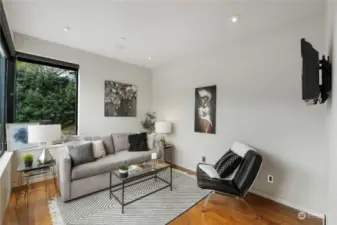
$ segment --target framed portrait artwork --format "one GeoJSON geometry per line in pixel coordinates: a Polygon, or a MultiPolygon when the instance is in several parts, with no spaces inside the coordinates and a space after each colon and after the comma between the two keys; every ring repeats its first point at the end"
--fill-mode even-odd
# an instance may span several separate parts
{"type": "Polygon", "coordinates": [[[195,132],[204,133],[215,134],[216,132],[216,87],[215,85],[213,86],[209,86],[197,88],[195,90],[195,119],[194,128],[195,132]]]}

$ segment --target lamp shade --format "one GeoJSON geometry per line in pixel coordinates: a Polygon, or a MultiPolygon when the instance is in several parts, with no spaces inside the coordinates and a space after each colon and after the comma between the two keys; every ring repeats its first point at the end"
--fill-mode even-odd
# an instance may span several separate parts
{"type": "Polygon", "coordinates": [[[51,125],[29,125],[28,128],[28,142],[31,143],[43,143],[41,142],[51,143],[56,140],[60,140],[61,138],[61,125],[59,124],[53,124],[51,125]]]}
{"type": "Polygon", "coordinates": [[[172,132],[171,131],[171,123],[169,122],[164,121],[160,122],[156,122],[155,125],[155,132],[158,133],[164,134],[172,132]]]}

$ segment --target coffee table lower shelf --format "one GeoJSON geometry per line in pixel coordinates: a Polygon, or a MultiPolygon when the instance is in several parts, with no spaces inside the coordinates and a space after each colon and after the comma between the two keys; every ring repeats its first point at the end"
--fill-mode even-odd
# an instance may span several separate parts
{"type": "Polygon", "coordinates": [[[110,199],[114,198],[121,206],[121,213],[124,214],[124,208],[125,206],[130,204],[141,199],[157,192],[166,188],[170,187],[170,191],[172,191],[172,168],[170,164],[169,166],[145,173],[134,176],[130,178],[122,179],[115,173],[117,172],[110,172],[110,186],[109,191],[110,199]],[[156,183],[157,179],[158,179],[167,184],[167,185],[164,186],[151,192],[141,196],[128,202],[125,202],[125,190],[126,188],[146,181],[153,179],[156,183]],[[171,170],[170,171],[170,182],[167,181],[157,176],[158,173],[167,169],[171,170]],[[112,175],[114,175],[120,179],[121,183],[112,186],[112,175]],[[122,190],[122,196],[120,200],[114,193],[115,192],[120,190],[122,190]],[[138,179],[145,178],[143,177],[148,177],[148,178],[140,180],[138,179]],[[114,189],[115,187],[120,186],[121,184],[121,187],[114,189]],[[132,181],[138,180],[140,181],[134,182],[132,181]]]}

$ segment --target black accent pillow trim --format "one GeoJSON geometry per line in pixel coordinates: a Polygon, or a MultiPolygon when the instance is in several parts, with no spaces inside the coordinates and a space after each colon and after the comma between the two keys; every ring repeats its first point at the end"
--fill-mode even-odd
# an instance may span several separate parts
{"type": "Polygon", "coordinates": [[[240,165],[243,160],[243,158],[231,150],[229,150],[214,166],[218,173],[220,177],[221,178],[225,178],[232,174],[239,165],[240,167],[240,165]]]}
{"type": "Polygon", "coordinates": [[[128,136],[129,146],[129,151],[148,151],[149,149],[148,150],[147,138],[147,134],[145,133],[141,133],[139,134],[131,134],[128,136]]]}

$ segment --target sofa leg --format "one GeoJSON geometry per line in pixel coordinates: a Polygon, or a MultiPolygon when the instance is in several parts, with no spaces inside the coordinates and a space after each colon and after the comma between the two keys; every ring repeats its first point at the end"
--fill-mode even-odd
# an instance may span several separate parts
{"type": "Polygon", "coordinates": [[[202,212],[205,212],[206,207],[208,203],[210,196],[216,191],[211,191],[208,195],[205,200],[202,208],[202,212]]]}

